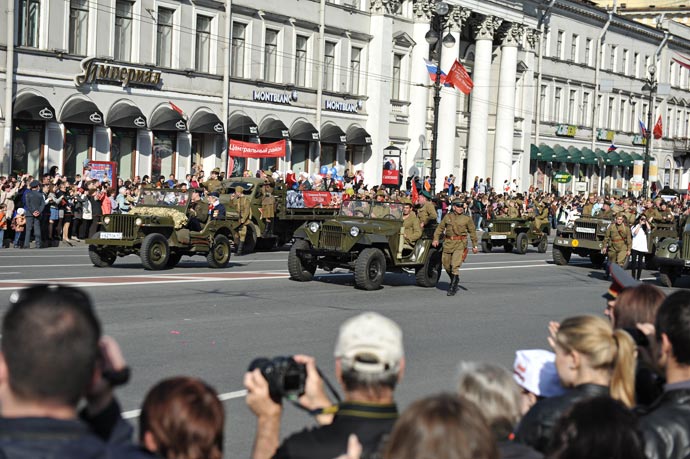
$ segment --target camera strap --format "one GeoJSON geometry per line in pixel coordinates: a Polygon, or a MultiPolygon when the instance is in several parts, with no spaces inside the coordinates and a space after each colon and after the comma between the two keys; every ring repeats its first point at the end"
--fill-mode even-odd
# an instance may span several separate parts
{"type": "Polygon", "coordinates": [[[323,414],[334,414],[338,411],[338,407],[342,400],[340,396],[335,388],[329,380],[317,366],[317,371],[322,380],[328,389],[336,400],[336,403],[328,407],[311,410],[305,407],[299,403],[297,399],[289,398],[288,400],[297,408],[308,413],[309,414],[314,417],[323,414]]]}

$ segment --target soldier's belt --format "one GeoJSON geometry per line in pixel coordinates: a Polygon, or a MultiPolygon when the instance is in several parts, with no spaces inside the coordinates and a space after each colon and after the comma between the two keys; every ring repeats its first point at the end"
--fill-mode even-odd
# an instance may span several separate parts
{"type": "Polygon", "coordinates": [[[611,239],[612,242],[622,242],[625,240],[621,239],[611,239]]]}
{"type": "Polygon", "coordinates": [[[466,240],[467,238],[467,236],[465,235],[461,236],[447,236],[446,238],[449,240],[466,240]]]}

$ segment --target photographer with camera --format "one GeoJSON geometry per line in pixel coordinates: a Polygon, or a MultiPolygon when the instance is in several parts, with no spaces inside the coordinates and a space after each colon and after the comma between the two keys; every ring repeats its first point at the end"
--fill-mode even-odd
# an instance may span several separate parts
{"type": "Polygon", "coordinates": [[[120,417],[120,408],[113,395],[113,387],[126,382],[129,374],[117,343],[111,338],[101,336],[101,325],[94,312],[90,299],[83,291],[76,288],[53,285],[37,285],[13,293],[2,324],[0,363],[0,458],[9,459],[48,457],[55,459],[67,459],[105,457],[115,459],[152,457],[131,444],[132,427],[120,417]],[[80,416],[76,408],[82,399],[88,401],[80,416]]]}
{"type": "Polygon", "coordinates": [[[244,384],[248,391],[246,403],[257,418],[257,428],[252,457],[256,459],[279,458],[333,458],[346,453],[349,435],[355,434],[363,448],[363,457],[379,451],[398,417],[398,412],[394,400],[394,389],[404,373],[405,363],[401,329],[395,322],[377,313],[366,312],[348,320],[342,324],[335,348],[335,375],[344,392],[344,400],[333,406],[324,390],[324,383],[313,358],[301,355],[295,355],[292,366],[287,358],[254,361],[245,375],[244,384]],[[299,406],[316,416],[320,426],[291,435],[279,446],[280,425],[282,412],[281,399],[283,395],[299,395],[299,406]],[[304,376],[300,377],[298,368],[303,368],[304,376]],[[276,390],[285,388],[286,382],[288,391],[276,390]],[[303,387],[299,387],[299,380],[303,381],[303,387]]]}

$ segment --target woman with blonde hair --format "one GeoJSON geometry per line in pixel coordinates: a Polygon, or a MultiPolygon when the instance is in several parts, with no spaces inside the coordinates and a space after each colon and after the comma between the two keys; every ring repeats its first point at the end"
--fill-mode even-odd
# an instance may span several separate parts
{"type": "Polygon", "coordinates": [[[609,396],[631,407],[635,405],[634,392],[634,376],[636,363],[635,343],[628,333],[621,329],[614,330],[606,320],[600,317],[586,315],[569,318],[559,324],[551,324],[549,341],[556,354],[555,362],[561,384],[568,390],[564,395],[541,400],[524,416],[517,430],[516,439],[542,452],[546,450],[554,427],[560,416],[578,401],[599,396],[609,396]]]}

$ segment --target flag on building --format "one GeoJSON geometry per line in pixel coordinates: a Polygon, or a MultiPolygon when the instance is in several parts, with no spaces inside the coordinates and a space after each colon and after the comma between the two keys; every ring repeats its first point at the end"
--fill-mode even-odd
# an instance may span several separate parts
{"type": "Polygon", "coordinates": [[[658,119],[653,129],[653,135],[655,139],[661,139],[663,136],[663,132],[662,119],[660,114],[658,118],[658,119]]]}
{"type": "Polygon", "coordinates": [[[615,152],[613,151],[617,150],[617,146],[614,146],[616,145],[612,143],[609,147],[607,151],[608,153],[615,152]]]}
{"type": "Polygon", "coordinates": [[[172,102],[173,101],[169,101],[169,103],[172,109],[182,116],[182,117],[186,119],[186,116],[183,110],[172,102]]]}
{"type": "Polygon", "coordinates": [[[451,85],[465,94],[469,94],[473,87],[473,82],[467,71],[463,65],[456,59],[452,65],[447,76],[446,81],[451,84],[451,85]]]}
{"type": "MultiPolygon", "coordinates": [[[[431,80],[435,83],[437,76],[437,71],[438,67],[433,63],[425,58],[425,63],[431,80]]],[[[452,84],[446,81],[447,75],[445,72],[441,71],[440,78],[440,83],[448,87],[452,87],[452,84]]]]}
{"type": "Polygon", "coordinates": [[[638,120],[641,131],[642,136],[645,138],[647,137],[647,130],[644,124],[641,120],[638,120]]]}

